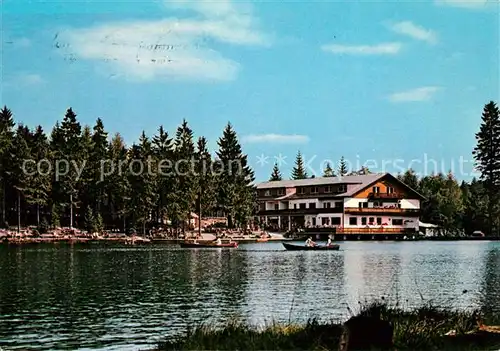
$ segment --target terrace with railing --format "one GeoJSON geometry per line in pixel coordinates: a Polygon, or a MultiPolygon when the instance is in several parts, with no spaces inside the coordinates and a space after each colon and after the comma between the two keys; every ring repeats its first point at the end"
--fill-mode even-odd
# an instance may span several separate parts
{"type": "Polygon", "coordinates": [[[360,214],[367,213],[365,214],[372,213],[378,213],[383,214],[381,213],[402,214],[418,214],[420,210],[418,209],[410,209],[402,208],[395,206],[387,206],[385,207],[362,207],[364,208],[359,207],[345,208],[345,213],[355,213],[360,214]]]}
{"type": "Polygon", "coordinates": [[[374,192],[370,192],[368,196],[369,198],[380,199],[400,199],[404,198],[404,194],[398,193],[392,192],[394,193],[386,193],[374,192]]]}

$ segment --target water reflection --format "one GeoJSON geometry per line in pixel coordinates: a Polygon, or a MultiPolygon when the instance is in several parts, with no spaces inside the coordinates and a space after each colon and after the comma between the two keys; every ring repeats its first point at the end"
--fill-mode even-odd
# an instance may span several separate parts
{"type": "Polygon", "coordinates": [[[182,250],[167,246],[126,247],[76,246],[0,247],[0,345],[20,349],[31,347],[47,349],[64,348],[133,348],[150,346],[166,336],[185,333],[187,326],[208,321],[212,324],[224,323],[228,318],[238,318],[255,323],[270,321],[303,321],[311,317],[326,319],[341,319],[347,317],[348,309],[357,310],[359,301],[385,298],[393,303],[415,306],[432,301],[436,305],[463,307],[481,307],[484,311],[500,313],[500,243],[477,242],[435,243],[428,242],[400,243],[344,243],[340,252],[284,252],[280,244],[245,244],[236,250],[182,250]]]}
{"type": "Polygon", "coordinates": [[[500,249],[495,250],[490,250],[486,253],[484,275],[481,285],[480,296],[482,312],[487,315],[498,313],[500,304],[500,249]]]}

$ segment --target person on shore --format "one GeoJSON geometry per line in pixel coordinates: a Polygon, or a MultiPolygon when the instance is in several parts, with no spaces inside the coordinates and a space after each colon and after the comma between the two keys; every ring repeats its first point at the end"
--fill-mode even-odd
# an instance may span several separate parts
{"type": "Polygon", "coordinates": [[[222,243],[221,239],[219,236],[216,240],[216,245],[221,245],[222,243]]]}

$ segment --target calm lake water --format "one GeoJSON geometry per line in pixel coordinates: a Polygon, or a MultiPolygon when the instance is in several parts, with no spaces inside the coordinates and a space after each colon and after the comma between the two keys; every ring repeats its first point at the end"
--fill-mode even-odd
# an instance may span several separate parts
{"type": "Polygon", "coordinates": [[[203,322],[222,323],[230,318],[238,318],[257,324],[273,321],[304,321],[311,317],[327,320],[348,318],[349,310],[358,311],[359,303],[381,298],[410,307],[433,301],[433,305],[500,310],[500,242],[345,242],[339,252],[286,252],[280,243],[246,244],[235,250],[186,250],[164,245],[128,247],[110,246],[49,246],[14,247],[0,246],[0,346],[9,349],[149,349],[165,337],[184,334],[187,326],[203,322]]]}

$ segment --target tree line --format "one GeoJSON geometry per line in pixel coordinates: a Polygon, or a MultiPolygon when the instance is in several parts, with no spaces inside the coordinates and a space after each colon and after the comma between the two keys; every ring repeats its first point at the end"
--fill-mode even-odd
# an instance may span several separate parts
{"type": "Polygon", "coordinates": [[[105,227],[121,229],[142,228],[162,226],[168,220],[174,228],[184,229],[193,212],[205,216],[227,216],[229,227],[245,225],[253,212],[255,205],[253,188],[254,174],[242,149],[236,133],[231,124],[227,124],[217,142],[216,156],[212,158],[206,137],[201,136],[195,140],[194,134],[187,121],[183,120],[172,137],[161,125],[152,138],[142,132],[137,143],[127,147],[119,132],[109,138],[102,120],[98,118],[93,127],[81,124],[72,108],[67,110],[61,122],[57,122],[48,136],[40,125],[33,129],[23,124],[16,125],[12,111],[5,106],[0,111],[0,226],[5,227],[14,224],[19,227],[33,225],[43,228],[49,227],[68,226],[97,231],[105,227]],[[176,164],[174,172],[158,172],[164,160],[176,164]],[[120,164],[120,171],[110,168],[120,164]],[[154,165],[146,171],[144,164],[154,165]]]}
{"type": "MultiPolygon", "coordinates": [[[[398,178],[425,197],[421,205],[421,221],[439,225],[443,232],[455,234],[459,232],[469,233],[478,230],[489,235],[500,236],[500,113],[496,102],[491,101],[484,106],[479,130],[475,135],[477,144],[472,152],[475,160],[475,168],[480,174],[479,179],[473,178],[470,182],[464,181],[459,182],[451,172],[447,174],[434,174],[418,177],[414,170],[410,169],[403,173],[398,175],[398,178]]],[[[349,172],[344,158],[342,157],[336,170],[328,163],[323,172],[323,177],[329,177],[372,173],[366,167],[362,167],[359,171],[349,172]]],[[[299,150],[296,157],[295,163],[290,176],[292,180],[312,178],[308,174],[304,164],[303,158],[299,150]]],[[[269,181],[278,181],[284,179],[277,164],[274,165],[269,181]]]]}

